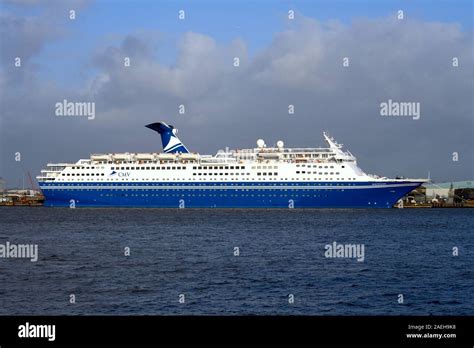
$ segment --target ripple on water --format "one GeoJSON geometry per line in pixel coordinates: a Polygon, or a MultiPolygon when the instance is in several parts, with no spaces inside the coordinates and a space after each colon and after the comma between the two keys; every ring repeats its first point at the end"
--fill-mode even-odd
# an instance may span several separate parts
{"type": "Polygon", "coordinates": [[[38,244],[40,259],[34,263],[27,260],[0,260],[0,295],[2,299],[0,314],[18,314],[22,303],[28,303],[28,314],[122,314],[126,313],[169,314],[299,314],[360,315],[388,313],[392,315],[445,315],[451,313],[474,315],[474,299],[471,293],[474,286],[474,250],[465,245],[473,245],[474,215],[468,209],[366,210],[228,210],[92,209],[14,209],[0,209],[0,239],[38,244]],[[328,259],[324,257],[324,246],[334,241],[365,244],[365,261],[328,259]],[[451,256],[447,241],[466,241],[458,259],[451,256]],[[74,308],[56,298],[73,292],[81,299],[74,308]],[[183,307],[178,304],[178,294],[185,294],[189,306],[183,307]],[[296,296],[296,304],[292,308],[286,305],[289,293],[296,296]],[[131,256],[123,256],[123,246],[131,246],[131,256]],[[405,304],[397,305],[399,293],[404,295],[405,304]],[[456,228],[450,228],[448,237],[445,229],[456,220],[456,228]],[[240,248],[240,256],[233,255],[236,246],[240,248]]]}

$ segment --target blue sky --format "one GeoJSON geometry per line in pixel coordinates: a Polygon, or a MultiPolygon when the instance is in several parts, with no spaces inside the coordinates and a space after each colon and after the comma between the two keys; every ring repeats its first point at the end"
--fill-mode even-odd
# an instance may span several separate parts
{"type": "MultiPolygon", "coordinates": [[[[48,44],[34,60],[41,68],[40,76],[46,79],[52,79],[60,85],[81,84],[85,78],[93,76],[96,71],[87,64],[95,49],[105,44],[117,44],[124,36],[144,30],[156,30],[159,47],[155,52],[158,61],[164,64],[173,65],[177,54],[176,43],[182,34],[189,31],[196,32],[210,36],[219,43],[227,43],[239,38],[246,43],[249,55],[252,56],[271,42],[275,34],[292,24],[286,20],[289,9],[295,10],[296,15],[301,14],[321,21],[336,20],[347,25],[358,18],[374,18],[395,16],[398,10],[404,10],[406,18],[413,18],[419,20],[459,23],[463,31],[472,31],[473,2],[469,0],[329,0],[324,1],[312,0],[287,1],[263,0],[230,0],[222,1],[214,0],[166,1],[140,0],[98,0],[77,11],[76,21],[67,20],[68,12],[64,13],[64,37],[48,44]],[[186,21],[178,20],[178,13],[182,9],[186,11],[186,21]]],[[[4,3],[3,7],[5,11],[24,16],[43,16],[43,11],[40,6],[27,7],[4,3]]]]}

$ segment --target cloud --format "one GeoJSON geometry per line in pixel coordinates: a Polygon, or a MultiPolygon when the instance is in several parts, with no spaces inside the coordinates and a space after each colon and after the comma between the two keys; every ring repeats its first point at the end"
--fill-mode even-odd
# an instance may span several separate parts
{"type": "MultiPolygon", "coordinates": [[[[474,119],[472,102],[473,84],[472,34],[464,32],[455,24],[385,18],[356,20],[347,26],[335,21],[323,22],[298,16],[299,20],[282,32],[275,34],[273,41],[253,56],[248,55],[246,43],[239,39],[226,43],[217,43],[212,37],[194,32],[186,32],[176,44],[178,51],[175,63],[171,65],[162,64],[154,53],[161,46],[146,33],[126,35],[119,44],[110,44],[91,54],[90,67],[98,72],[79,89],[59,89],[52,82],[38,81],[39,94],[30,96],[27,83],[22,86],[29,103],[20,103],[16,96],[5,94],[5,118],[9,129],[23,129],[25,119],[29,120],[28,127],[41,132],[27,131],[33,142],[42,143],[42,151],[30,165],[38,170],[47,160],[75,160],[92,152],[121,151],[159,151],[159,140],[142,126],[152,121],[165,120],[179,127],[182,139],[192,150],[207,154],[227,145],[234,148],[253,147],[256,138],[264,138],[269,145],[282,138],[286,145],[296,147],[322,145],[321,132],[327,129],[357,155],[363,170],[384,175],[426,176],[428,171],[438,180],[473,178],[472,132],[474,119]],[[53,118],[50,113],[53,102],[69,99],[96,101],[97,119],[92,121],[53,118]],[[417,121],[407,118],[385,118],[380,116],[380,103],[388,99],[421,103],[421,118],[417,121]],[[460,153],[460,162],[452,162],[452,152],[460,153]],[[295,115],[288,115],[288,104],[295,105],[295,115]],[[178,115],[178,106],[185,105],[185,115],[178,115]],[[458,57],[459,67],[452,67],[452,57],[458,57]],[[130,57],[131,67],[124,66],[124,57],[130,57]],[[349,67],[343,67],[343,57],[349,58],[349,67]],[[235,57],[240,58],[240,67],[233,66],[235,57]]],[[[4,154],[21,147],[22,141],[10,135],[4,154]]],[[[31,149],[23,145],[25,152],[31,149]]]]}
{"type": "Polygon", "coordinates": [[[42,49],[46,43],[58,37],[58,34],[52,28],[36,18],[20,17],[8,14],[0,14],[0,61],[3,68],[0,77],[0,87],[2,91],[15,88],[17,86],[24,88],[31,80],[35,78],[38,67],[32,60],[42,49]],[[15,67],[15,59],[20,59],[21,68],[15,67]]]}
{"type": "Polygon", "coordinates": [[[170,98],[174,100],[190,100],[209,97],[218,88],[230,80],[234,71],[233,60],[235,56],[240,57],[242,65],[246,58],[245,46],[241,41],[237,40],[228,46],[218,46],[212,38],[198,33],[188,32],[183,36],[178,44],[178,58],[174,66],[165,66],[154,59],[150,42],[137,37],[127,36],[119,47],[107,47],[94,58],[95,65],[104,73],[96,79],[102,81],[100,90],[95,89],[97,99],[106,101],[106,108],[113,108],[139,105],[143,103],[156,102],[157,98],[170,98]],[[125,67],[124,62],[125,57],[130,58],[130,67],[125,67]],[[132,88],[124,88],[125,84],[132,88]]]}
{"type": "Polygon", "coordinates": [[[1,11],[0,16],[0,60],[2,67],[0,78],[0,88],[4,91],[11,90],[15,87],[25,88],[36,78],[38,70],[42,67],[33,60],[38,56],[47,45],[67,37],[67,31],[64,26],[65,21],[68,21],[69,10],[73,9],[77,11],[84,9],[91,2],[87,0],[70,0],[66,1],[54,0],[45,1],[27,0],[10,0],[5,2],[14,5],[13,9],[1,11]],[[18,14],[17,9],[23,7],[36,7],[42,15],[30,16],[18,14]],[[14,65],[16,57],[21,59],[21,70],[14,65]]]}

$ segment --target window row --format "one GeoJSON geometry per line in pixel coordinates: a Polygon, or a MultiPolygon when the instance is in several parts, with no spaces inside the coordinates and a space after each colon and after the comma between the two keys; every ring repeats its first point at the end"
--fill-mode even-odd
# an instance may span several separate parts
{"type": "Polygon", "coordinates": [[[278,169],[278,166],[252,166],[252,169],[278,169]]]}
{"type": "MultiPolygon", "coordinates": [[[[302,165],[298,164],[297,164],[296,167],[306,167],[311,168],[311,167],[315,168],[324,169],[322,168],[326,169],[330,168],[331,169],[335,167],[331,165],[332,166],[313,165],[307,164],[309,165],[301,164],[302,165]]],[[[345,166],[342,166],[342,168],[345,168],[345,166]]]]}
{"type": "Polygon", "coordinates": [[[198,166],[194,166],[193,169],[202,170],[207,170],[218,169],[222,170],[235,169],[245,169],[245,166],[198,166]]]}
{"type": "Polygon", "coordinates": [[[82,174],[76,173],[63,173],[60,175],[65,176],[103,176],[106,174],[102,173],[80,173],[82,174]]]}
{"type": "Polygon", "coordinates": [[[199,172],[197,173],[193,173],[194,176],[197,176],[195,175],[201,176],[201,175],[205,176],[210,175],[208,176],[217,175],[223,176],[221,175],[232,175],[230,176],[237,175],[250,175],[250,173],[227,173],[219,172],[221,173],[213,172],[202,172],[204,173],[199,172]]]}
{"type": "MultiPolygon", "coordinates": [[[[312,171],[312,174],[327,175],[340,175],[340,173],[338,172],[328,172],[330,173],[326,172],[319,172],[319,173],[314,171],[313,173],[312,171]]],[[[311,174],[311,171],[305,172],[307,171],[296,171],[296,174],[311,174]]]]}

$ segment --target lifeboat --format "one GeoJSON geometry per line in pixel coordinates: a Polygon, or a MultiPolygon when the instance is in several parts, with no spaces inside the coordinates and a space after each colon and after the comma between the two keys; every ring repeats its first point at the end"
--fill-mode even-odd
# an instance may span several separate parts
{"type": "Polygon", "coordinates": [[[258,157],[262,159],[278,159],[280,158],[280,154],[279,153],[271,152],[262,152],[258,154],[258,157]]]}
{"type": "Polygon", "coordinates": [[[135,156],[137,160],[152,160],[154,159],[154,155],[151,153],[139,153],[135,156]]]}
{"type": "Polygon", "coordinates": [[[132,161],[134,156],[129,153],[122,153],[118,154],[114,154],[113,157],[114,160],[123,161],[132,161]]]}
{"type": "Polygon", "coordinates": [[[91,156],[91,160],[98,161],[108,161],[110,160],[110,156],[107,154],[92,154],[91,156]]]}
{"type": "Polygon", "coordinates": [[[164,154],[159,154],[157,157],[158,160],[174,160],[176,159],[176,155],[174,154],[170,154],[162,153],[164,154]]]}
{"type": "Polygon", "coordinates": [[[197,160],[199,159],[199,155],[198,154],[188,153],[184,153],[179,155],[179,159],[182,160],[186,161],[193,160],[197,160]]]}

